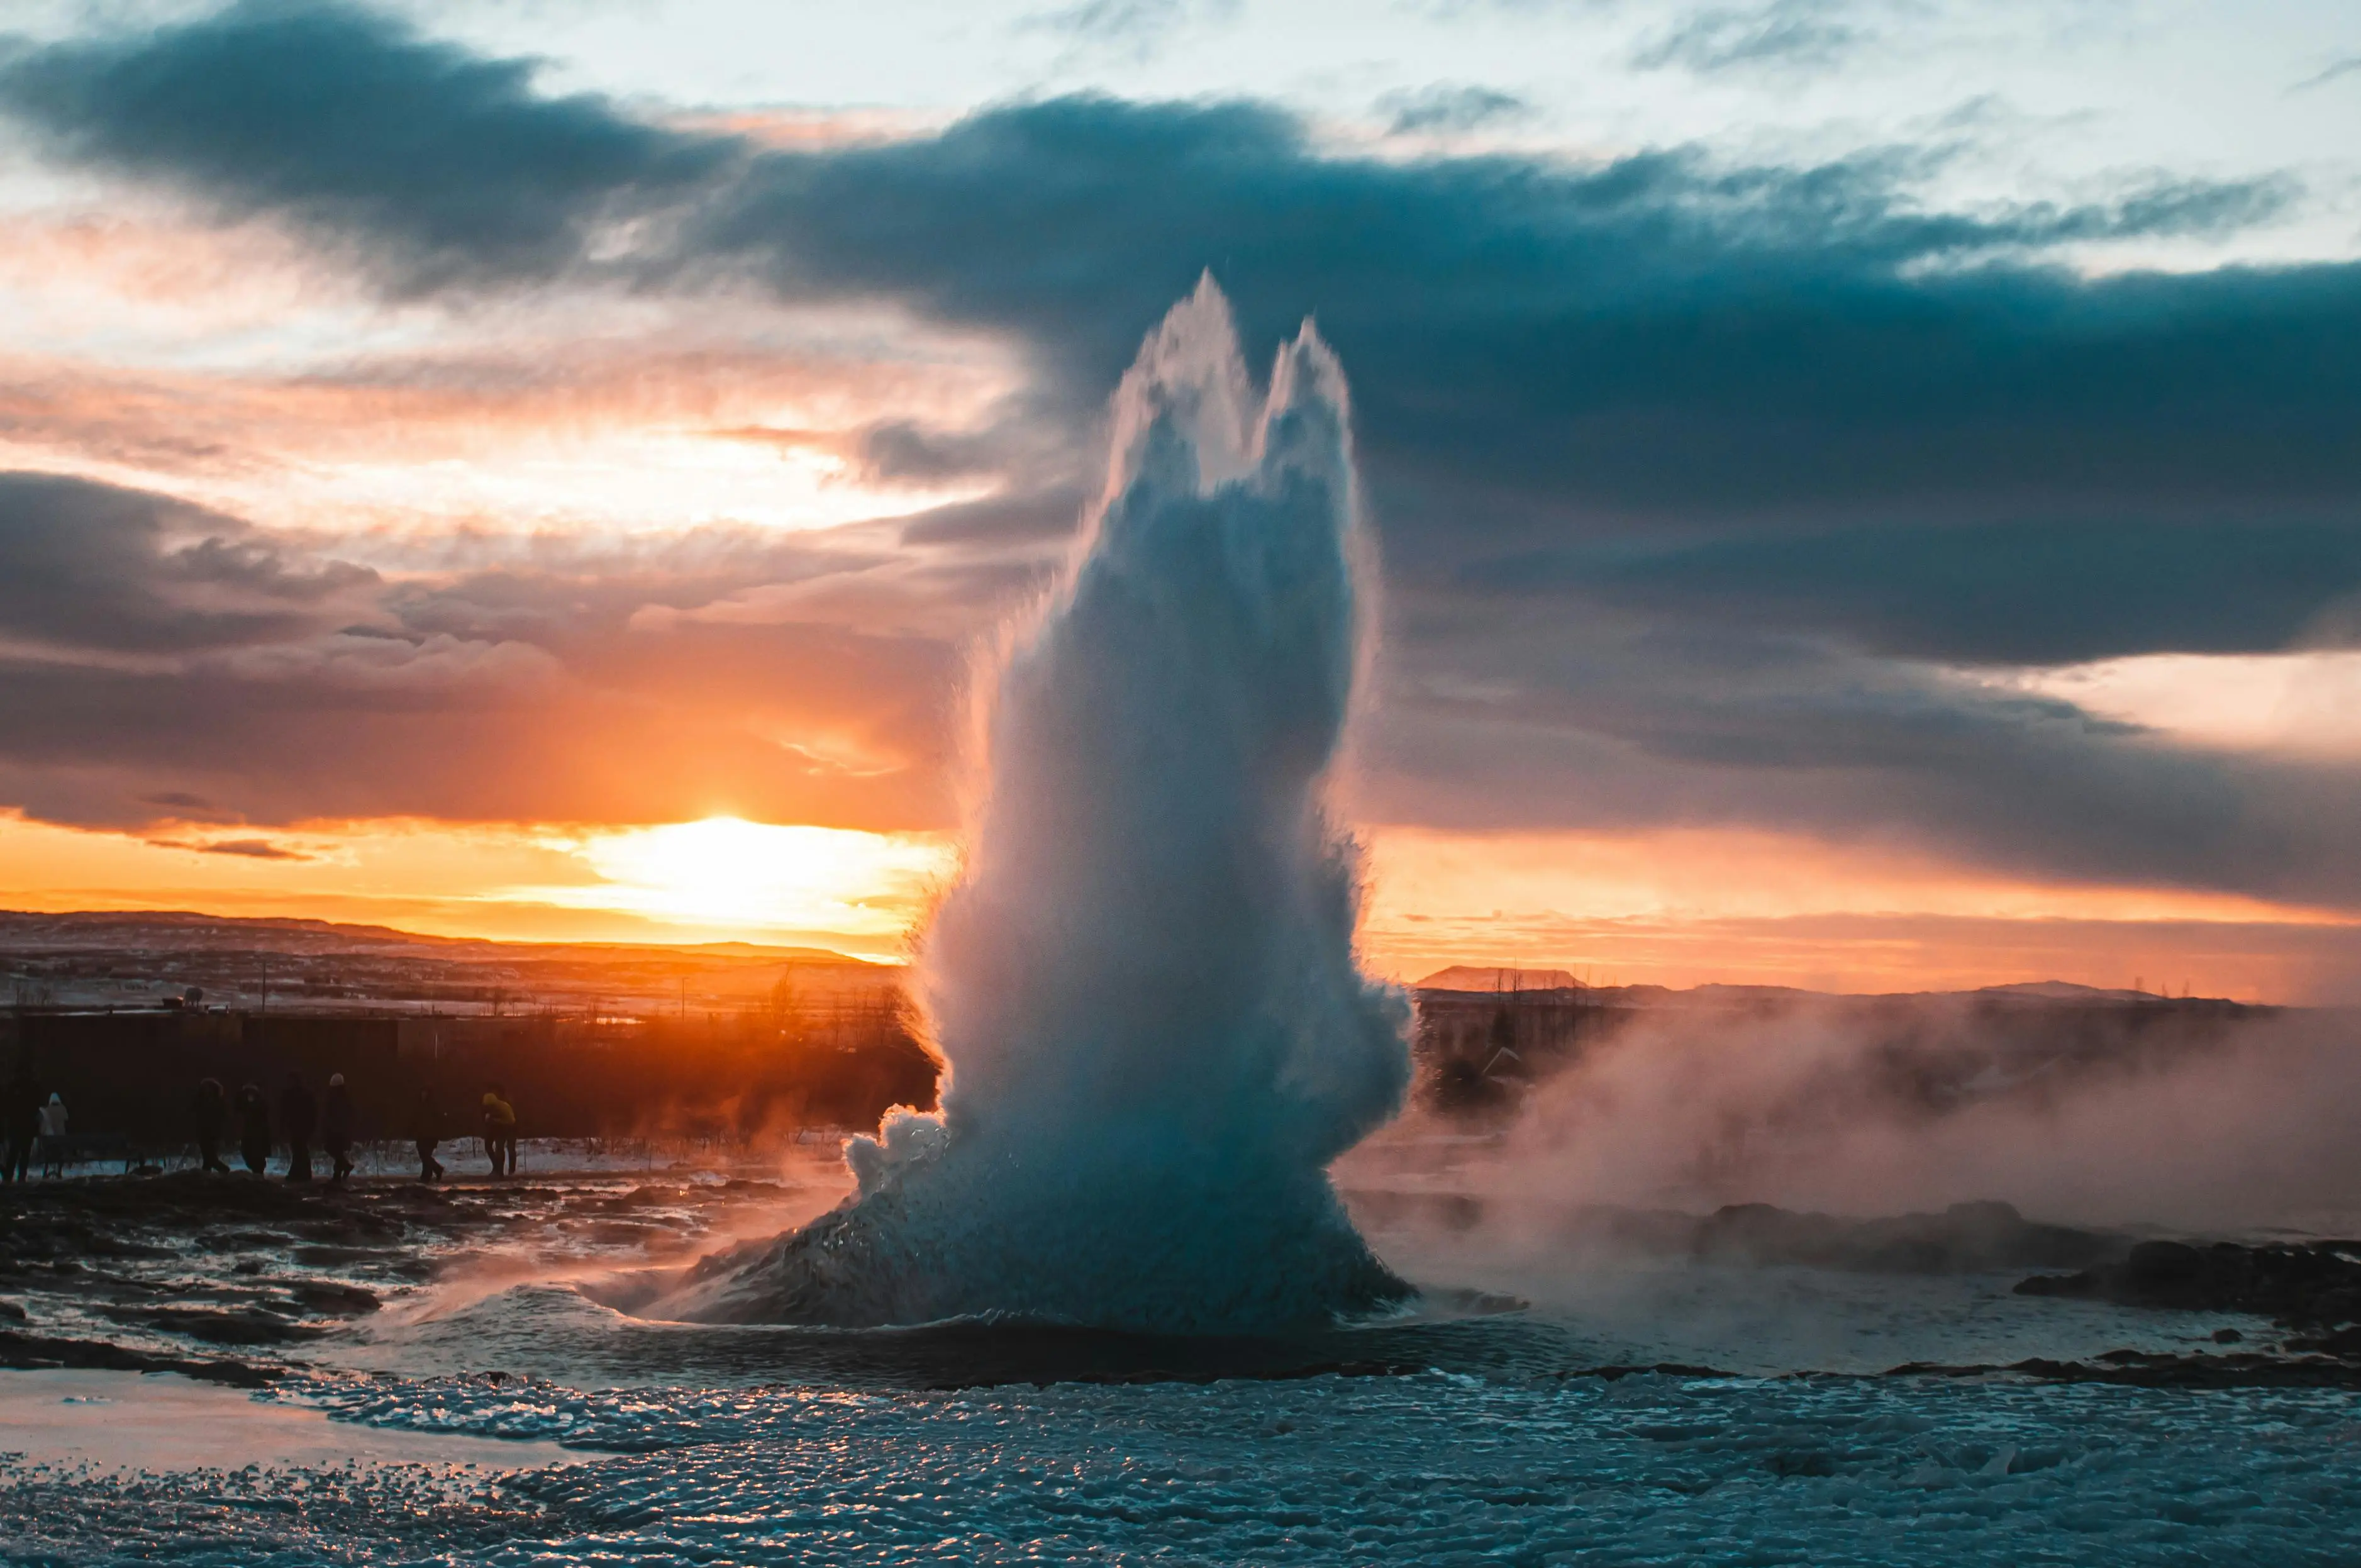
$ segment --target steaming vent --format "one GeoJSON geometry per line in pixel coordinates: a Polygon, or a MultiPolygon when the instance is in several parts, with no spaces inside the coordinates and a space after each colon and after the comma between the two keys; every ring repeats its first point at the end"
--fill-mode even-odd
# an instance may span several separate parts
{"type": "Polygon", "coordinates": [[[1357,852],[1326,805],[1361,660],[1357,506],[1344,375],[1309,323],[1278,353],[1266,398],[1248,380],[1227,302],[1208,278],[1147,340],[1116,396],[1109,479],[1068,576],[1029,630],[979,672],[986,784],[968,825],[966,861],[923,947],[923,999],[951,1071],[939,1115],[901,1111],[847,1149],[858,1195],[804,1230],[703,1265],[661,1313],[692,1320],[873,1325],[991,1315],[1147,1332],[1242,1332],[1327,1321],[1409,1294],[1354,1231],[1327,1179],[1328,1164],[1398,1111],[1409,1076],[1406,1000],[1359,972],[1352,946],[1360,894],[1357,852]]]}

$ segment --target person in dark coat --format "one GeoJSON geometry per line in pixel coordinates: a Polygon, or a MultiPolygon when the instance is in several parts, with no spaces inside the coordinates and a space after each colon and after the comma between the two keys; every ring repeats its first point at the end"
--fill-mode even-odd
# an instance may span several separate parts
{"type": "Polygon", "coordinates": [[[242,1160],[248,1171],[258,1177],[266,1174],[272,1146],[271,1129],[268,1102],[258,1085],[249,1082],[240,1088],[236,1103],[239,1115],[242,1160]]]}
{"type": "Polygon", "coordinates": [[[290,1157],[285,1179],[291,1182],[309,1182],[312,1175],[312,1146],[317,1124],[317,1106],[314,1097],[303,1084],[299,1074],[290,1070],[280,1095],[279,1115],[281,1131],[288,1144],[290,1157]]]}
{"type": "Polygon", "coordinates": [[[5,1100],[0,1102],[0,1133],[5,1136],[5,1158],[0,1162],[0,1173],[16,1183],[27,1180],[31,1157],[38,1133],[40,1109],[44,1101],[33,1076],[29,1055],[20,1058],[16,1074],[5,1090],[5,1100]]]}
{"type": "Polygon", "coordinates": [[[411,1134],[415,1145],[421,1166],[420,1179],[423,1182],[438,1181],[445,1174],[445,1168],[435,1157],[435,1151],[442,1136],[441,1116],[431,1090],[421,1090],[412,1114],[411,1134]]]}
{"type": "Polygon", "coordinates": [[[193,1108],[193,1119],[197,1146],[202,1157],[202,1169],[206,1173],[229,1173],[229,1167],[219,1158],[220,1145],[228,1122],[230,1107],[224,1087],[216,1079],[205,1078],[197,1086],[193,1108]]]}
{"type": "Polygon", "coordinates": [[[337,1073],[331,1076],[324,1102],[322,1118],[322,1143],[333,1164],[331,1183],[342,1186],[354,1168],[348,1155],[352,1141],[353,1123],[353,1105],[344,1075],[337,1073]]]}
{"type": "Polygon", "coordinates": [[[506,1098],[503,1084],[493,1083],[482,1098],[483,1124],[483,1144],[494,1176],[514,1175],[515,1171],[517,1139],[517,1114],[513,1106],[506,1098]]]}

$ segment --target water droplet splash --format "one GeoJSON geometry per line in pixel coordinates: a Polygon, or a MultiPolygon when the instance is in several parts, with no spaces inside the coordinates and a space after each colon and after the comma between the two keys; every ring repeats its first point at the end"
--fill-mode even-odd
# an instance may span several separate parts
{"type": "Polygon", "coordinates": [[[1360,973],[1352,946],[1360,897],[1359,856],[1327,798],[1360,674],[1366,584],[1345,377],[1310,323],[1278,353],[1266,398],[1254,395],[1226,302],[1208,278],[1148,339],[1116,397],[1110,478],[1073,567],[1041,615],[980,678],[985,785],[971,817],[965,861],[926,939],[922,967],[925,1003],[951,1070],[939,1115],[900,1111],[847,1151],[860,1193],[814,1223],[746,1254],[713,1258],[653,1314],[703,1321],[877,1325],[991,1315],[1152,1332],[1254,1332],[1323,1322],[1404,1299],[1411,1290],[1373,1255],[1345,1215],[1325,1173],[1331,1161],[1398,1111],[1409,1075],[1406,999],[1360,973]]]}

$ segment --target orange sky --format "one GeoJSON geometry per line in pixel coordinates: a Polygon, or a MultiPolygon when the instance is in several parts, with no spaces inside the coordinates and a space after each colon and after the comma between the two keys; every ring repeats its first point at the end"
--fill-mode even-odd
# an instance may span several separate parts
{"type": "MultiPolygon", "coordinates": [[[[1598,983],[1772,983],[1844,991],[1953,989],[2039,978],[2270,1000],[2335,1000],[2361,947],[2361,924],[2340,915],[2181,891],[2034,884],[1966,872],[1903,851],[1837,847],[1759,832],[1680,831],[1642,835],[1472,835],[1399,828],[1368,833],[1371,879],[1363,948],[1374,970],[1408,981],[1455,961],[1568,969],[1598,983]]],[[[950,836],[763,826],[729,818],[656,828],[467,826],[412,820],[313,824],[266,833],[182,826],[141,836],[62,828],[0,817],[0,905],[35,910],[187,908],[236,916],[305,916],[448,935],[528,940],[752,941],[820,945],[868,958],[902,959],[957,851],[950,836]]]]}

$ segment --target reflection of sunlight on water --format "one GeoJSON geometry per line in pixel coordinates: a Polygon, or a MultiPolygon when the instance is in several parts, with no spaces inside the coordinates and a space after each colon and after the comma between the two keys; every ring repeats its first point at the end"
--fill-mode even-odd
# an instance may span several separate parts
{"type": "Polygon", "coordinates": [[[603,1190],[601,1180],[562,1182],[551,1190],[546,1210],[526,1215],[511,1236],[482,1240],[440,1260],[432,1283],[387,1303],[381,1312],[354,1330],[354,1341],[382,1350],[400,1346],[416,1331],[467,1315],[495,1299],[525,1288],[547,1288],[598,1301],[636,1293],[618,1283],[634,1275],[679,1269],[708,1252],[723,1250],[805,1223],[837,1202],[850,1186],[840,1161],[816,1157],[795,1160],[777,1173],[785,1187],[766,1199],[731,1198],[716,1173],[658,1173],[628,1190],[603,1190]],[[678,1196],[633,1201],[677,1183],[678,1196]]]}
{"type": "Polygon", "coordinates": [[[170,1472],[252,1464],[264,1466],[338,1465],[355,1462],[447,1464],[505,1470],[577,1463],[578,1458],[550,1441],[515,1441],[334,1421],[320,1409],[164,1375],[91,1370],[11,1371],[0,1379],[0,1449],[36,1464],[87,1465],[97,1471],[170,1472]]]}

